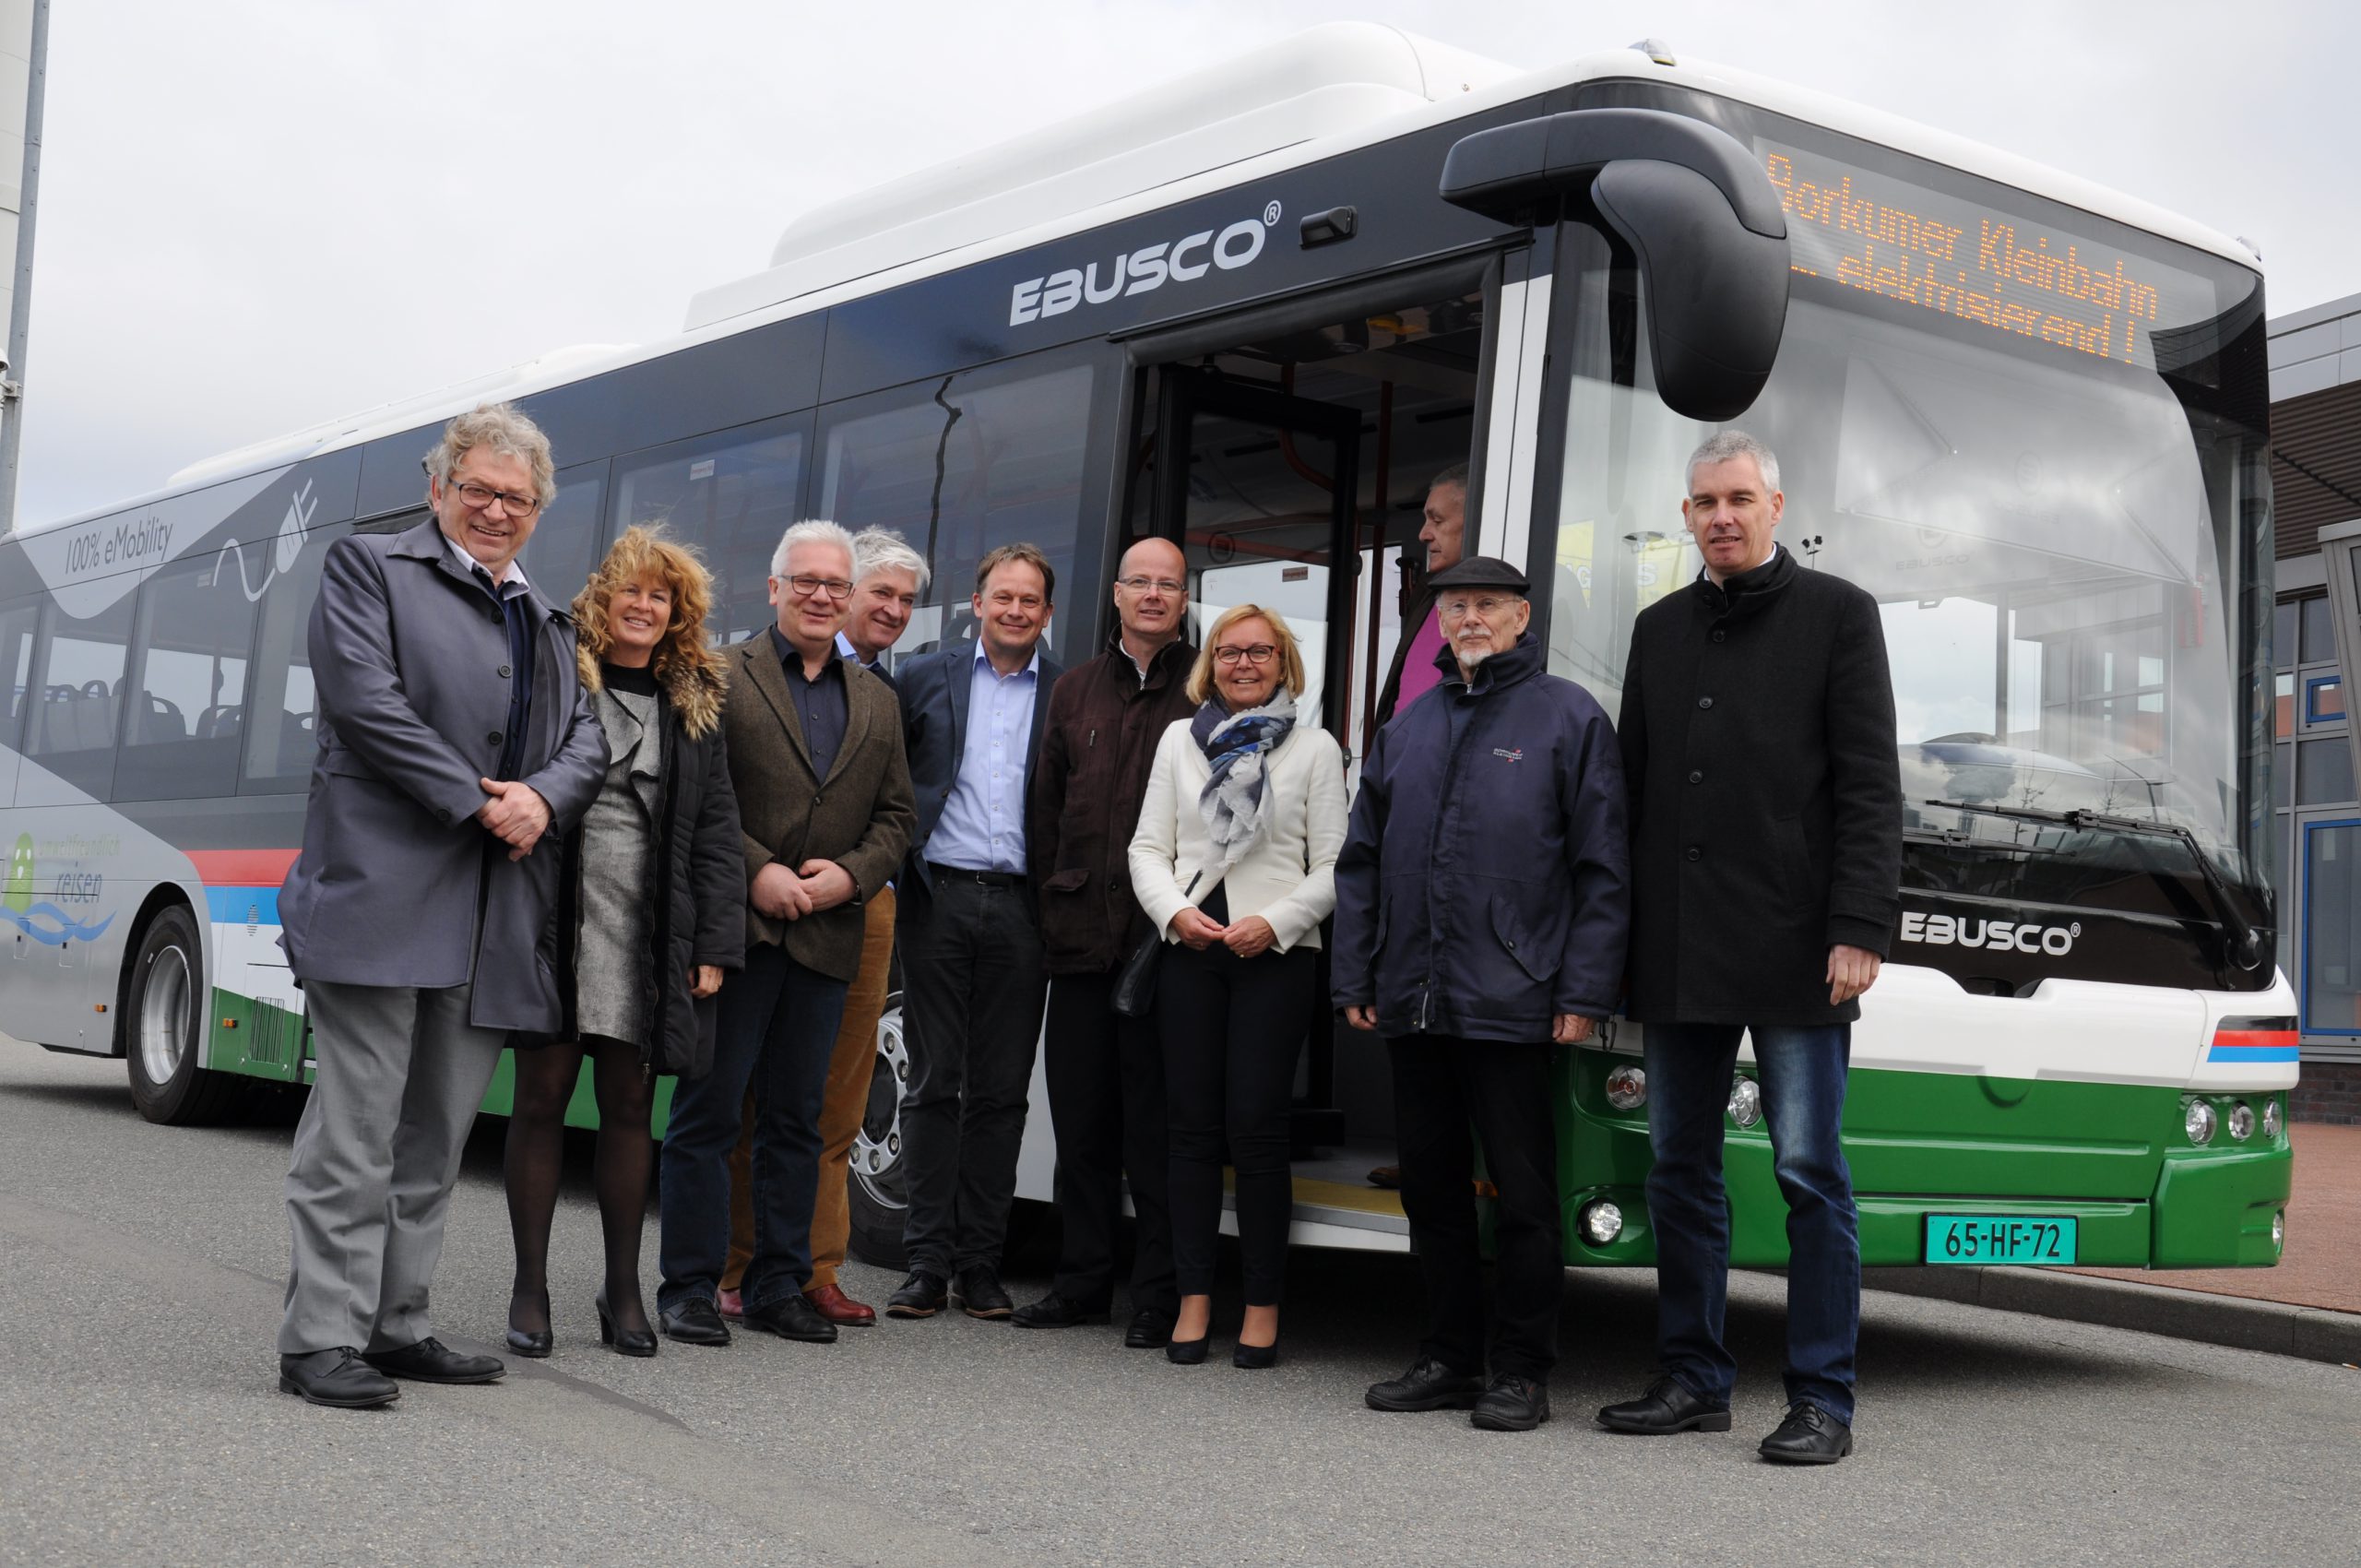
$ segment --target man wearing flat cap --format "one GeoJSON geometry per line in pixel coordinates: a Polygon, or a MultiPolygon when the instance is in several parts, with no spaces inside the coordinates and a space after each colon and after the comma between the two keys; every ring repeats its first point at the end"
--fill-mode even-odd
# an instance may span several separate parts
{"type": "Polygon", "coordinates": [[[1435,660],[1442,681],[1386,723],[1370,751],[1339,861],[1332,967],[1335,1000],[1355,1028],[1385,1036],[1394,1078],[1404,1204],[1427,1293],[1429,1324],[1408,1371],[1367,1391],[1368,1405],[1390,1412],[1471,1407],[1476,1426],[1526,1431],[1549,1419],[1547,1382],[1555,1360],[1564,1247],[1555,1156],[1553,1051],[1587,1039],[1619,1000],[1628,930],[1626,805],[1619,747],[1606,713],[1582,686],[1546,672],[1522,571],[1497,558],[1474,556],[1430,578],[1444,647],[1435,660]],[[1499,1198],[1496,1220],[1497,1287],[1489,1336],[1473,1196],[1471,1123],[1499,1198]]]}

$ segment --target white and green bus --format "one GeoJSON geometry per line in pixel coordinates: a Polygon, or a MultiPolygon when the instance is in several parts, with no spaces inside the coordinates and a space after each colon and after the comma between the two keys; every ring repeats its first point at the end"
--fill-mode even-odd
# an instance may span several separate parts
{"type": "MultiPolygon", "coordinates": [[[[304,624],[326,544],[421,517],[421,457],[442,420],[488,396],[518,399],[553,436],[563,487],[526,554],[533,580],[563,600],[621,527],[658,517],[700,545],[719,576],[718,629],[734,639],[765,624],[765,563],[783,527],[805,515],[901,529],[935,572],[904,652],[962,635],[972,564],[998,542],[1038,542],[1062,578],[1052,641],[1070,662],[1107,635],[1112,564],[1140,536],[1181,543],[1200,612],[1249,599],[1282,609],[1311,650],[1312,704],[1351,755],[1364,749],[1430,474],[1469,461],[1475,545],[1530,570],[1552,666],[1617,709],[1632,616],[1698,569],[1679,517],[1684,454],[1714,429],[1740,422],[1782,454],[1789,549],[1872,591],[1885,610],[1907,801],[1904,909],[1892,959],[1857,1028],[1846,1134],[1869,1264],[2009,1260],[2163,1266],[2273,1264],[2290,1182],[2284,1100],[2297,1073],[2291,988],[2272,964],[2271,570],[2262,279],[2248,247],[2123,195],[1894,117],[1643,44],[1528,75],[1383,28],[1335,25],[802,216],[762,271],[696,296],[681,336],[646,348],[583,350],[201,463],[147,498],[0,542],[1,1031],[53,1049],[123,1057],[139,1109],[173,1123],[212,1117],[254,1086],[308,1077],[302,1002],[276,943],[276,891],[299,841],[314,708],[304,624]]],[[[1360,1180],[1390,1146],[1392,1111],[1380,1056],[1324,1022],[1304,1044],[1298,1087],[1297,1239],[1336,1247],[1406,1248],[1399,1204],[1360,1180]]],[[[1571,1262],[1647,1263],[1645,1088],[1630,1025],[1565,1054],[1557,1111],[1571,1262]]],[[[898,1251],[900,1031],[891,1012],[852,1183],[860,1249],[883,1262],[898,1251]]],[[[1784,1262],[1783,1215],[1751,1080],[1728,1107],[1738,1260],[1784,1262]]],[[[1047,1115],[1031,1117],[1020,1189],[1046,1199],[1054,1160],[1047,1115]]]]}

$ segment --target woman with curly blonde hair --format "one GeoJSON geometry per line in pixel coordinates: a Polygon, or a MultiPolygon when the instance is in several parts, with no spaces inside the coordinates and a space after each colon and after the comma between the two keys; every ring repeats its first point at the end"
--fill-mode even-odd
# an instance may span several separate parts
{"type": "Polygon", "coordinates": [[[599,793],[567,842],[560,902],[540,951],[553,966],[564,1003],[564,1028],[552,1040],[518,1050],[504,1167],[516,1260],[506,1342],[520,1356],[546,1357],[553,1344],[545,1265],[563,1159],[564,1116],[587,1054],[591,1060],[599,1125],[594,1171],[606,1242],[606,1278],[596,1302],[602,1339],[627,1356],[657,1353],[639,1283],[639,1250],[654,1155],[651,1115],[655,1075],[702,1075],[712,1061],[711,998],[743,958],[745,885],[738,811],[723,743],[724,665],[706,639],[712,582],[694,552],[647,527],[628,528],[574,600],[580,678],[607,736],[610,762],[599,793]]]}

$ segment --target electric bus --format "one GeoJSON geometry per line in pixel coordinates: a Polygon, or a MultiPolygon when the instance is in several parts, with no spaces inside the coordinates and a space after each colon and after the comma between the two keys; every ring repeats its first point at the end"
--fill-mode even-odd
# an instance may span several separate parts
{"type": "MultiPolygon", "coordinates": [[[[1715,429],[1742,425],[1783,458],[1786,547],[1875,594],[1891,655],[1905,803],[1903,909],[1890,960],[1856,1028],[1845,1127],[1866,1262],[2265,1266],[2279,1257],[2291,1167],[2285,1101],[2297,1070],[2291,988],[2273,966],[2270,508],[2263,288],[2253,251],[2179,216],[1941,131],[1644,43],[1529,74],[1379,26],[1334,25],[802,215],[761,270],[695,296],[680,336],[648,347],[582,349],[196,464],[150,496],[0,542],[1,1030],[50,1049],[124,1058],[137,1108],[164,1123],[217,1118],[260,1084],[303,1085],[311,1048],[278,933],[277,890],[296,850],[315,738],[305,622],[329,543],[423,518],[422,456],[449,415],[490,398],[517,400],[552,437],[561,485],[524,556],[533,581],[563,602],[623,526],[663,520],[716,569],[721,636],[764,628],[767,556],[797,517],[895,528],[932,564],[932,583],[898,653],[971,635],[967,588],[987,549],[1030,540],[1058,570],[1051,644],[1069,665],[1103,646],[1114,563],[1148,535],[1181,544],[1196,615],[1250,600],[1283,612],[1307,646],[1314,712],[1356,758],[1397,640],[1427,480],[1470,462],[1469,547],[1525,567],[1550,665],[1617,711],[1633,616],[1700,569],[1680,521],[1685,455],[1715,429]]],[[[1392,1156],[1383,1053],[1323,1018],[1297,1065],[1295,1240],[1314,1245],[1406,1250],[1399,1200],[1363,1177],[1392,1156]]],[[[1569,1263],[1648,1264],[1646,1083],[1628,1021],[1560,1055],[1555,1104],[1569,1263]]],[[[851,1182],[858,1252],[889,1265],[899,1256],[901,1022],[889,1009],[851,1182]]],[[[1784,1263],[1784,1217],[1750,1062],[1743,1058],[1726,1123],[1736,1262],[1784,1263]]],[[[1047,1200],[1056,1157],[1038,1073],[1019,1193],[1047,1200]]]]}

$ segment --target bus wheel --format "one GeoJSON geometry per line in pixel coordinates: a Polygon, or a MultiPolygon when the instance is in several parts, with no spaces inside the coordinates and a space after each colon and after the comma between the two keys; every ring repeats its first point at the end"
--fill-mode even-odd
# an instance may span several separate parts
{"type": "Polygon", "coordinates": [[[909,1060],[902,1026],[901,998],[898,992],[889,996],[876,1030],[876,1060],[862,1124],[850,1150],[847,1177],[851,1253],[862,1262],[899,1271],[908,1266],[903,1234],[907,1206],[900,1118],[901,1097],[909,1075],[909,1060]]]}
{"type": "Polygon", "coordinates": [[[242,1099],[243,1085],[233,1076],[202,1068],[207,1017],[202,951],[194,920],[184,907],[165,907],[148,925],[128,977],[125,1044],[132,1098],[143,1117],[165,1125],[188,1125],[218,1121],[242,1099]]]}

